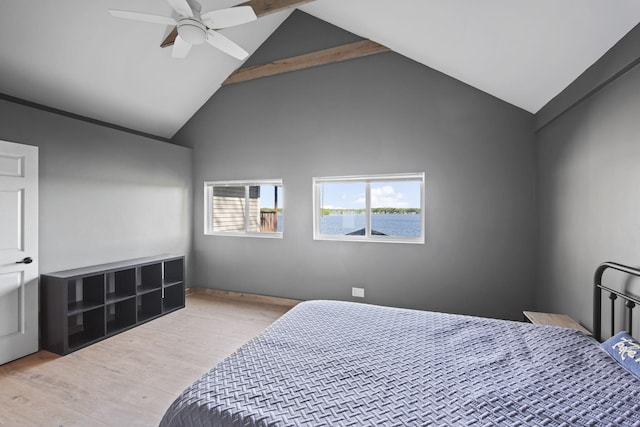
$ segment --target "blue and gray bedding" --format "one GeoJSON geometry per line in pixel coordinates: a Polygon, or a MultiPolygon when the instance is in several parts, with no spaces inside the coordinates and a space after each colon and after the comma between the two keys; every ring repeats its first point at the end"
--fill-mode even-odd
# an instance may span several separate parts
{"type": "Polygon", "coordinates": [[[592,339],[575,330],[499,320],[334,301],[311,301],[300,304],[193,384],[167,409],[160,426],[367,426],[594,426],[607,425],[640,427],[640,380],[621,367],[592,339]]]}

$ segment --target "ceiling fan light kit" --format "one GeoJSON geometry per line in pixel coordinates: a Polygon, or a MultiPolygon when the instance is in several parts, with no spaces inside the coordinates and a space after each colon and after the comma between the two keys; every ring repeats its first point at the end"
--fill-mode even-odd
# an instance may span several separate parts
{"type": "Polygon", "coordinates": [[[244,59],[249,55],[244,49],[215,30],[234,26],[254,21],[257,17],[251,6],[241,6],[211,11],[200,15],[200,5],[194,2],[192,6],[185,0],[167,0],[171,6],[180,17],[178,20],[172,18],[138,12],[115,10],[109,10],[112,16],[125,19],[167,25],[177,25],[177,36],[172,51],[172,58],[185,58],[193,45],[200,45],[206,41],[210,44],[223,52],[240,60],[244,59]]]}
{"type": "Polygon", "coordinates": [[[207,27],[203,24],[193,19],[187,18],[179,21],[177,25],[178,31],[178,35],[185,41],[193,45],[198,45],[203,44],[206,39],[206,33],[207,27]]]}

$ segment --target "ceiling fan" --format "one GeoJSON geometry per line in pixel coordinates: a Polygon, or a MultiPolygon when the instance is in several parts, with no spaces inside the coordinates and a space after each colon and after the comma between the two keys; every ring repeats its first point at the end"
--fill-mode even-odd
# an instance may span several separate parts
{"type": "Polygon", "coordinates": [[[173,58],[185,58],[192,46],[207,42],[223,52],[240,60],[244,59],[249,55],[243,48],[215,30],[236,26],[256,20],[256,14],[251,6],[239,6],[200,13],[201,6],[193,0],[190,4],[187,0],[168,0],[168,2],[179,16],[178,18],[168,17],[138,12],[109,9],[109,13],[115,17],[165,25],[175,25],[177,29],[177,35],[173,43],[172,54],[173,58]]]}

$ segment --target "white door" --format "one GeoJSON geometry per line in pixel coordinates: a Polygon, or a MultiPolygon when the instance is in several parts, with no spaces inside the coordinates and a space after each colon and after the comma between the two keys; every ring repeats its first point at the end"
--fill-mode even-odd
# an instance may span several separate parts
{"type": "Polygon", "coordinates": [[[0,141],[0,365],[7,362],[38,351],[39,328],[38,321],[39,310],[38,279],[38,147],[0,141]]]}

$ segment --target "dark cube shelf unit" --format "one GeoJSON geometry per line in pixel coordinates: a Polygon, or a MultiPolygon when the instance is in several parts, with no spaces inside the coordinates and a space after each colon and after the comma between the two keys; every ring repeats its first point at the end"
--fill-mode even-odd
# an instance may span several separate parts
{"type": "Polygon", "coordinates": [[[40,314],[42,348],[58,354],[64,355],[163,315],[181,308],[185,306],[184,256],[160,255],[46,274],[41,276],[40,295],[41,316],[40,314]]]}

